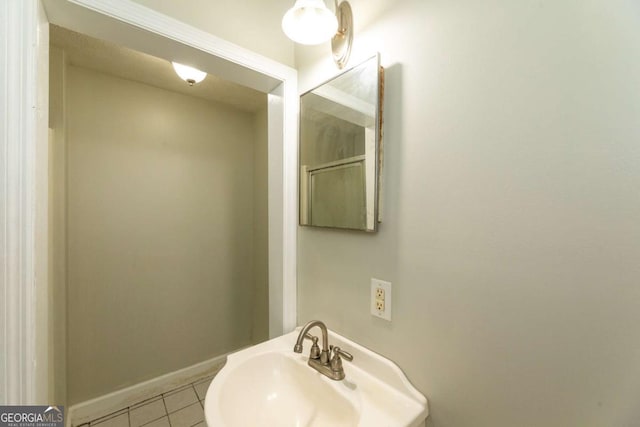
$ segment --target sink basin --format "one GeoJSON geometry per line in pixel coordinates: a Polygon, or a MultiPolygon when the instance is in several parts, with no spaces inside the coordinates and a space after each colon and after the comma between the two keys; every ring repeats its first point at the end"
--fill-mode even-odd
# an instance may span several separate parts
{"type": "Polygon", "coordinates": [[[422,426],[428,414],[426,398],[412,386],[397,365],[377,354],[333,332],[329,331],[329,342],[353,354],[354,362],[344,362],[346,377],[343,381],[333,381],[307,366],[308,343],[302,356],[292,351],[298,334],[297,330],[285,335],[229,355],[226,365],[216,376],[209,387],[205,401],[205,415],[208,426],[244,427],[253,425],[305,427],[328,426],[332,427],[363,426],[422,426]]]}
{"type": "Polygon", "coordinates": [[[232,426],[255,426],[262,425],[285,426],[357,426],[358,415],[355,406],[347,399],[342,398],[336,390],[323,381],[301,361],[279,352],[262,353],[244,361],[231,369],[225,381],[224,389],[220,399],[220,415],[226,424],[232,426]],[[252,402],[243,410],[238,410],[236,402],[252,402]]]}

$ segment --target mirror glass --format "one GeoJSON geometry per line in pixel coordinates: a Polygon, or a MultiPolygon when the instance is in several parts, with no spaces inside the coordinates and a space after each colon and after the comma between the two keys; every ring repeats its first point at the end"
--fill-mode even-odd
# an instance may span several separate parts
{"type": "Polygon", "coordinates": [[[379,220],[378,210],[381,139],[381,115],[383,74],[377,55],[301,96],[300,147],[300,225],[372,231],[376,231],[379,220]]]}

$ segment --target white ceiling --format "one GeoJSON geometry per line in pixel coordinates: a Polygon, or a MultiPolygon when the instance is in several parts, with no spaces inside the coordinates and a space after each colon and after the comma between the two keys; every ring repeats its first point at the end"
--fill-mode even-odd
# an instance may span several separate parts
{"type": "Polygon", "coordinates": [[[209,73],[204,81],[191,87],[177,76],[170,62],[165,60],[56,26],[50,25],[50,41],[51,45],[61,48],[65,51],[66,58],[69,64],[90,69],[126,79],[150,85],[156,87],[225,104],[244,111],[253,112],[266,107],[267,95],[257,91],[219,78],[209,73]]]}

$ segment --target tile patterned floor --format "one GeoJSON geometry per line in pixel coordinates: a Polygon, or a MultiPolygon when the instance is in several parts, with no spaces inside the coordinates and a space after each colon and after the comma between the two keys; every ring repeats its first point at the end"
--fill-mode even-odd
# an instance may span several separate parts
{"type": "Polygon", "coordinates": [[[204,418],[204,400],[207,389],[213,377],[209,376],[143,401],[134,403],[130,406],[103,417],[84,424],[78,427],[192,427],[207,427],[204,418]]]}

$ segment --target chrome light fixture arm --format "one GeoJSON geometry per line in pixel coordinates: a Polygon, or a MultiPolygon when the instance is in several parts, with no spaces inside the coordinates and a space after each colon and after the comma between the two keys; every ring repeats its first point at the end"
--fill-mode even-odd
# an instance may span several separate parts
{"type": "Polygon", "coordinates": [[[350,57],[353,40],[353,15],[351,7],[348,1],[344,0],[338,3],[338,0],[334,0],[335,6],[335,11],[338,22],[338,28],[337,32],[333,37],[331,41],[332,52],[334,61],[338,67],[340,69],[344,68],[350,57]]]}

